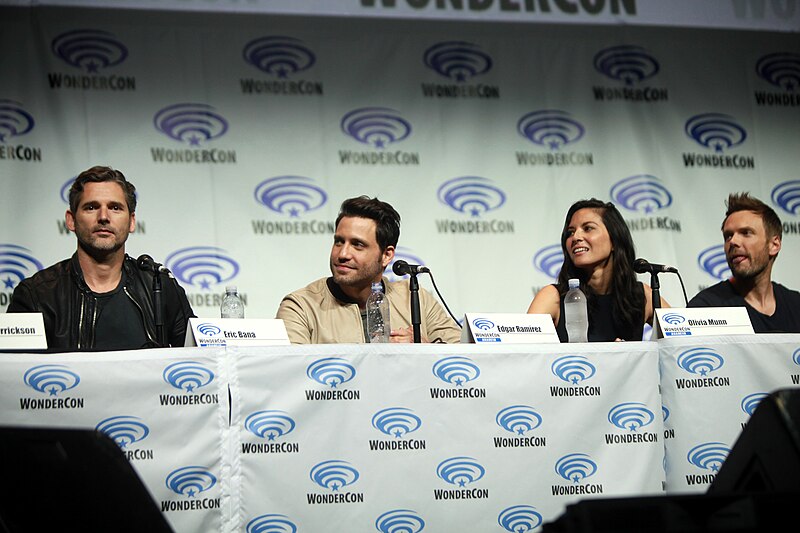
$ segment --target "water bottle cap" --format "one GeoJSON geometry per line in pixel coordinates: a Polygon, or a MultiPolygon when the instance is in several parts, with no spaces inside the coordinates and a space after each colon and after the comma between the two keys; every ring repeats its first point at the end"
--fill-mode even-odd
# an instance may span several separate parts
{"type": "Polygon", "coordinates": [[[576,278],[573,278],[568,280],[568,284],[570,289],[578,288],[580,285],[580,280],[576,278]]]}
{"type": "Polygon", "coordinates": [[[237,290],[237,286],[233,285],[229,285],[225,287],[226,294],[227,293],[236,293],[238,289],[237,290]]]}
{"type": "Polygon", "coordinates": [[[373,282],[371,285],[372,291],[376,291],[377,290],[381,291],[383,290],[383,286],[381,281],[377,282],[373,282]]]}

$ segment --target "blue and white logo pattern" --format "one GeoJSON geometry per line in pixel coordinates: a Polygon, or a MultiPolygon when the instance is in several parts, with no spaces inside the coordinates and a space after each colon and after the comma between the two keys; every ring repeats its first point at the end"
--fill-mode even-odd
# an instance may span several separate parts
{"type": "Polygon", "coordinates": [[[466,357],[460,356],[452,356],[441,359],[433,365],[432,371],[435,376],[446,383],[460,387],[464,386],[468,382],[476,380],[480,375],[480,369],[473,361],[466,357]]]}
{"type": "Polygon", "coordinates": [[[499,208],[506,202],[506,194],[486,178],[475,176],[465,176],[452,179],[442,184],[437,191],[437,196],[440,202],[461,213],[468,214],[473,217],[478,217],[482,214],[499,208]]]}
{"type": "Polygon", "coordinates": [[[6,142],[11,138],[27,134],[34,128],[35,122],[32,115],[25,110],[20,103],[6,99],[0,99],[0,143],[6,142]]]}
{"type": "Polygon", "coordinates": [[[283,79],[287,78],[291,75],[311,68],[316,63],[316,58],[312,51],[304,45],[302,40],[286,36],[270,36],[255,39],[246,44],[243,53],[244,61],[265,73],[283,79]]]}
{"type": "Polygon", "coordinates": [[[632,176],[621,180],[612,186],[610,190],[610,196],[615,203],[630,211],[648,214],[669,207],[673,200],[672,195],[657,177],[645,174],[632,176]]]}
{"type": "Polygon", "coordinates": [[[124,415],[122,416],[115,416],[107,418],[98,423],[95,429],[107,435],[113,440],[122,448],[126,448],[129,445],[143,440],[149,435],[150,431],[148,427],[139,417],[124,415]]]}
{"type": "Polygon", "coordinates": [[[762,400],[768,397],[770,395],[766,393],[753,393],[744,397],[741,402],[741,407],[742,411],[748,415],[752,416],[754,412],[762,400]]]}
{"type": "Polygon", "coordinates": [[[382,533],[417,533],[422,532],[425,526],[425,522],[419,514],[415,511],[407,509],[396,509],[382,514],[376,520],[375,525],[376,529],[382,533]]]}
{"type": "Polygon", "coordinates": [[[576,385],[591,378],[596,372],[596,368],[586,357],[577,355],[568,355],[556,359],[551,366],[552,373],[563,381],[576,385]]]}
{"type": "Polygon", "coordinates": [[[260,204],[279,214],[288,215],[293,218],[322,207],[326,202],[328,198],[326,193],[321,187],[317,186],[311,178],[299,176],[280,176],[267,179],[258,184],[254,193],[256,201],[260,204]]]}
{"type": "Polygon", "coordinates": [[[103,69],[115,66],[125,61],[128,55],[128,50],[114,35],[106,31],[93,29],[83,29],[62,33],[51,42],[51,48],[54,54],[71,66],[84,70],[89,74],[94,74],[103,69]]]}
{"type": "Polygon", "coordinates": [[[508,432],[518,435],[523,435],[530,431],[539,427],[542,423],[542,416],[535,411],[532,407],[524,405],[514,405],[505,408],[499,411],[496,416],[496,423],[508,432]]]}
{"type": "Polygon", "coordinates": [[[533,264],[536,269],[551,278],[556,279],[559,274],[564,261],[563,247],[559,244],[554,244],[541,248],[535,255],[533,259],[533,264]]]}
{"type": "Polygon", "coordinates": [[[392,109],[380,107],[366,107],[353,110],[345,115],[341,121],[341,128],[344,133],[362,144],[366,144],[378,149],[382,149],[389,145],[402,141],[410,136],[412,129],[411,124],[401,116],[399,112],[392,109]]]}
{"type": "Polygon", "coordinates": [[[539,110],[527,114],[521,117],[517,124],[517,130],[521,136],[536,144],[554,151],[580,140],[585,135],[585,129],[581,123],[571,117],[570,113],[560,110],[539,110]]]}
{"type": "Polygon", "coordinates": [[[698,264],[700,268],[714,278],[720,280],[725,280],[731,277],[731,271],[725,254],[724,245],[715,245],[702,250],[698,256],[698,264]]]}
{"type": "Polygon", "coordinates": [[[56,396],[60,393],[77,387],[81,380],[78,374],[65,365],[57,364],[43,364],[32,367],[25,372],[23,379],[25,384],[38,391],[52,396],[56,396]]]}
{"type": "Polygon", "coordinates": [[[30,254],[30,250],[21,246],[10,244],[0,244],[0,290],[7,289],[12,289],[22,280],[43,268],[43,264],[30,254]]]}
{"type": "Polygon", "coordinates": [[[665,406],[662,406],[662,412],[663,420],[665,421],[669,418],[670,414],[670,413],[669,409],[665,406]]]}
{"type": "Polygon", "coordinates": [[[792,357],[792,361],[797,365],[800,366],[800,348],[799,348],[793,353],[792,357]]]}
{"type": "Polygon", "coordinates": [[[792,53],[773,53],[764,56],[757,61],[756,68],[757,74],[763,79],[775,86],[790,92],[796,91],[800,86],[800,54],[792,53]]]}
{"type": "Polygon", "coordinates": [[[608,412],[608,421],[620,429],[626,429],[634,432],[641,428],[650,424],[655,420],[655,415],[645,404],[633,402],[626,402],[615,406],[608,412]]]}
{"type": "Polygon", "coordinates": [[[307,376],[320,384],[335,388],[339,385],[350,381],[355,378],[356,372],[355,368],[343,358],[330,357],[316,361],[307,367],[307,376]]]}
{"type": "Polygon", "coordinates": [[[677,359],[678,366],[689,373],[705,376],[720,369],[724,364],[723,357],[710,348],[700,347],[695,347],[682,352],[677,359]]]}
{"type": "Polygon", "coordinates": [[[175,493],[184,496],[192,498],[203,492],[210,490],[216,484],[217,478],[207,468],[200,466],[187,466],[173,471],[166,477],[166,486],[175,493]]]}
{"type": "Polygon", "coordinates": [[[533,530],[543,524],[543,516],[533,507],[529,505],[517,505],[505,509],[498,515],[498,524],[510,533],[525,533],[533,530]]]}
{"type": "Polygon", "coordinates": [[[735,118],[724,114],[714,113],[707,113],[693,116],[685,123],[685,131],[687,135],[700,145],[708,149],[712,149],[717,153],[721,153],[727,150],[740,145],[746,140],[747,134],[744,128],[737,123],[735,118]]]}
{"type": "Polygon", "coordinates": [[[705,470],[709,470],[714,472],[718,471],[720,467],[727,457],[730,452],[730,448],[723,443],[715,442],[711,442],[698,445],[694,447],[688,452],[687,457],[688,462],[693,465],[705,470]]]}
{"type": "Polygon", "coordinates": [[[483,331],[487,331],[495,328],[496,326],[491,320],[484,318],[478,318],[473,319],[472,324],[475,328],[483,331]]]}
{"type": "Polygon", "coordinates": [[[379,411],[372,416],[372,426],[376,429],[387,435],[402,438],[409,433],[416,431],[421,427],[422,423],[421,419],[411,409],[400,407],[391,407],[379,411]]]}
{"type": "Polygon", "coordinates": [[[202,334],[206,336],[212,337],[220,334],[222,331],[219,327],[212,323],[202,323],[197,326],[197,330],[202,334]]]}
{"type": "Polygon", "coordinates": [[[474,77],[485,74],[492,68],[493,62],[490,56],[486,53],[476,44],[462,41],[449,41],[436,44],[426,50],[424,56],[424,62],[426,66],[446,78],[459,83],[467,81],[474,77]]]}
{"type": "Polygon", "coordinates": [[[172,139],[182,143],[187,143],[191,146],[198,146],[205,142],[214,140],[224,135],[229,127],[227,120],[210,105],[201,103],[179,103],[165,107],[158,111],[154,117],[154,123],[155,129],[172,139]]]}
{"type": "Polygon", "coordinates": [[[660,69],[659,62],[641,47],[630,45],[623,45],[606,48],[597,53],[594,58],[594,66],[597,71],[611,79],[621,81],[630,86],[656,75],[660,69]]]}
{"type": "Polygon", "coordinates": [[[188,393],[193,393],[198,389],[207,386],[213,381],[215,376],[213,372],[201,363],[193,361],[178,361],[180,362],[172,363],[165,367],[162,374],[164,381],[176,389],[182,390],[188,393]]]}
{"type": "Polygon", "coordinates": [[[354,484],[360,477],[359,473],[350,463],[340,460],[328,460],[320,463],[311,468],[310,475],[310,479],[320,487],[337,492],[342,488],[354,484]]]}
{"type": "Polygon", "coordinates": [[[682,315],[676,312],[669,312],[662,315],[662,320],[668,324],[673,325],[681,324],[686,321],[686,318],[682,315]]]}
{"type": "Polygon", "coordinates": [[[597,472],[597,464],[592,460],[588,454],[578,453],[573,453],[560,458],[556,463],[555,468],[555,472],[564,479],[576,483],[580,483],[585,479],[593,475],[597,472]]]}
{"type": "Polygon", "coordinates": [[[800,180],[790,180],[779,184],[774,187],[771,193],[771,198],[773,203],[781,208],[785,212],[792,215],[797,215],[800,210],[800,180]]]}
{"type": "Polygon", "coordinates": [[[485,468],[481,465],[473,458],[469,457],[460,456],[458,457],[453,457],[441,462],[437,467],[436,473],[439,478],[450,484],[463,487],[479,480],[485,475],[485,468]]]}
{"type": "Polygon", "coordinates": [[[208,246],[196,246],[179,249],[168,256],[165,260],[165,264],[177,279],[183,283],[205,290],[210,290],[213,285],[220,285],[236,277],[240,269],[239,264],[220,248],[208,246]]]}
{"type": "Polygon", "coordinates": [[[69,194],[71,187],[75,180],[77,176],[74,176],[70,178],[61,186],[59,194],[61,199],[65,204],[69,205],[69,194]]]}
{"type": "Polygon", "coordinates": [[[246,526],[246,533],[297,533],[297,527],[287,516],[276,514],[265,514],[250,520],[246,526]]]}
{"type": "Polygon", "coordinates": [[[277,410],[265,410],[252,413],[245,419],[244,426],[249,432],[261,438],[271,441],[287,435],[293,431],[296,425],[294,420],[285,412],[277,410]]]}

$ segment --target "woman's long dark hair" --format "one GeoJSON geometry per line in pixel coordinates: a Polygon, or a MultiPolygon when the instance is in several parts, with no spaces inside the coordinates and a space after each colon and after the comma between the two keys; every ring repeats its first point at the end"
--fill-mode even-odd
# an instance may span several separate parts
{"type": "Polygon", "coordinates": [[[632,236],[621,214],[613,204],[592,198],[588,200],[581,200],[573,204],[568,211],[562,231],[561,242],[564,260],[557,282],[558,293],[564,295],[568,290],[568,279],[579,278],[581,290],[587,295],[589,319],[591,325],[596,293],[588,284],[589,274],[574,265],[566,247],[567,229],[573,216],[578,210],[587,208],[596,210],[601,213],[602,220],[609,234],[612,246],[613,269],[611,284],[609,288],[613,303],[614,321],[622,331],[629,331],[642,325],[644,319],[642,312],[644,307],[643,294],[638,288],[638,283],[633,267],[635,252],[632,236]]]}

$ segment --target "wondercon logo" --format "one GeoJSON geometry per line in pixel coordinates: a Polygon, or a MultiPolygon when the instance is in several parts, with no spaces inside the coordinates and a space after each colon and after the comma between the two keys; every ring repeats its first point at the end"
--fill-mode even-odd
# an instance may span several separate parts
{"type": "Polygon", "coordinates": [[[800,348],[793,353],[792,359],[795,364],[800,366],[800,348]]]}
{"type": "Polygon", "coordinates": [[[660,69],[659,63],[641,47],[630,45],[623,45],[603,49],[594,56],[594,66],[597,71],[611,79],[623,82],[629,86],[643,81],[656,75],[660,69]]]}
{"type": "Polygon", "coordinates": [[[370,145],[377,149],[383,149],[388,145],[402,141],[410,135],[412,129],[410,123],[403,118],[397,111],[388,108],[378,107],[367,107],[354,110],[343,116],[340,126],[343,132],[357,141],[364,144],[370,145]]]}
{"type": "Polygon", "coordinates": [[[755,410],[763,399],[769,396],[768,394],[764,393],[754,393],[744,397],[741,402],[741,407],[742,411],[748,415],[752,416],[755,410]]]}
{"type": "Polygon", "coordinates": [[[425,522],[416,511],[405,509],[397,509],[385,513],[381,515],[376,519],[375,526],[377,530],[383,533],[419,533],[425,528],[425,522]]]}
{"type": "Polygon", "coordinates": [[[45,364],[32,367],[26,371],[23,377],[24,383],[34,389],[40,392],[49,394],[51,396],[56,396],[60,393],[77,387],[81,380],[79,375],[71,370],[66,365],[52,364],[45,364]]]}
{"type": "Polygon", "coordinates": [[[496,414],[496,423],[508,432],[519,435],[523,435],[529,431],[538,428],[542,422],[542,417],[531,407],[523,405],[514,405],[501,410],[496,414]]]}
{"type": "Polygon", "coordinates": [[[616,405],[608,412],[608,421],[620,429],[627,429],[631,431],[636,431],[642,427],[646,426],[653,422],[655,418],[655,414],[651,411],[642,403],[629,402],[616,405]]]}
{"type": "Polygon", "coordinates": [[[800,208],[800,180],[793,180],[778,184],[772,191],[771,196],[772,202],[788,214],[797,215],[800,208]]]}
{"type": "Polygon", "coordinates": [[[696,347],[685,351],[678,356],[677,361],[678,366],[689,373],[696,374],[703,376],[720,369],[724,364],[724,359],[710,348],[700,347],[696,347]]]}
{"type": "Polygon", "coordinates": [[[577,453],[573,453],[560,458],[556,463],[555,468],[555,472],[564,479],[576,483],[580,483],[585,479],[595,474],[597,470],[597,464],[592,460],[588,454],[577,453]]]}
{"type": "Polygon", "coordinates": [[[89,74],[93,74],[103,69],[115,66],[123,62],[128,57],[128,50],[114,35],[106,31],[91,29],[83,29],[62,33],[51,42],[51,50],[58,57],[71,66],[84,70],[89,74]]]}
{"type": "Polygon", "coordinates": [[[221,329],[212,323],[202,323],[197,326],[199,332],[206,336],[212,337],[218,335],[223,331],[221,329]]]}
{"type": "Polygon", "coordinates": [[[535,255],[533,259],[533,264],[536,269],[551,278],[556,279],[559,274],[564,261],[564,257],[563,250],[560,244],[553,244],[540,249],[535,255]]]}
{"type": "Polygon", "coordinates": [[[30,250],[21,246],[10,244],[0,244],[0,281],[3,289],[12,289],[20,282],[31,274],[43,269],[43,264],[30,254],[30,250]]]}
{"type": "Polygon", "coordinates": [[[312,67],[316,61],[315,55],[306,47],[301,40],[285,36],[271,36],[255,39],[246,44],[243,53],[244,61],[265,73],[280,78],[287,78],[292,74],[306,70],[312,67]]]}
{"type": "Polygon", "coordinates": [[[256,188],[254,193],[256,201],[260,204],[279,214],[288,215],[293,218],[305,213],[315,210],[323,206],[327,200],[327,195],[323,189],[317,186],[311,178],[299,176],[278,176],[262,181],[256,188]]]}
{"type": "Polygon", "coordinates": [[[795,91],[800,85],[800,55],[791,53],[775,53],[766,55],[759,59],[756,65],[756,73],[763,79],[775,86],[783,89],[787,91],[795,91]]]}
{"type": "Polygon", "coordinates": [[[496,326],[491,320],[484,318],[475,318],[472,323],[475,328],[485,331],[487,331],[495,328],[496,326]]]}
{"type": "Polygon", "coordinates": [[[701,269],[716,279],[725,280],[729,278],[732,274],[727,262],[725,251],[723,245],[714,245],[700,252],[698,256],[698,264],[701,269]]]}
{"type": "Polygon", "coordinates": [[[20,103],[6,99],[0,99],[0,142],[5,142],[10,138],[20,136],[29,133],[34,127],[35,122],[31,114],[26,111],[20,103]]]}
{"type": "Polygon", "coordinates": [[[716,442],[711,442],[697,445],[688,452],[687,457],[688,462],[693,465],[705,470],[710,470],[716,472],[725,460],[730,452],[730,448],[722,443],[716,442]]]}
{"type": "Polygon", "coordinates": [[[297,533],[297,527],[289,518],[284,515],[274,514],[266,514],[257,517],[248,522],[246,529],[246,533],[297,533]]]}
{"type": "Polygon", "coordinates": [[[492,68],[493,62],[490,56],[482,50],[477,44],[461,41],[449,41],[436,44],[427,49],[424,54],[424,64],[428,67],[444,77],[460,83],[486,73],[492,68]]]}
{"type": "Polygon", "coordinates": [[[169,364],[164,370],[162,374],[163,380],[175,388],[190,393],[211,383],[214,378],[214,373],[205,366],[195,361],[183,361],[169,364]]]}
{"type": "Polygon", "coordinates": [[[288,414],[282,411],[274,410],[255,411],[246,418],[244,424],[245,428],[253,434],[258,437],[272,441],[279,437],[283,437],[292,432],[295,427],[295,422],[288,414]]]}
{"type": "Polygon", "coordinates": [[[177,494],[193,498],[198,494],[209,490],[216,484],[217,479],[207,468],[199,466],[188,466],[174,470],[166,477],[166,486],[171,490],[177,494]]]}
{"type": "Polygon", "coordinates": [[[685,317],[680,314],[676,313],[665,313],[662,318],[664,322],[671,325],[675,325],[680,324],[686,321],[685,317]]]}
{"type": "Polygon", "coordinates": [[[60,197],[65,204],[69,204],[69,194],[71,187],[75,180],[77,176],[73,176],[64,183],[60,189],[60,197]]]}
{"type": "Polygon", "coordinates": [[[635,175],[619,181],[610,189],[610,195],[615,202],[629,211],[640,212],[647,214],[669,207],[672,203],[672,195],[656,176],[649,175],[635,175]]]}
{"type": "Polygon", "coordinates": [[[450,484],[463,487],[479,480],[485,475],[485,468],[478,463],[475,459],[468,457],[454,457],[441,462],[437,467],[436,473],[438,477],[450,484]]]}
{"type": "Polygon", "coordinates": [[[665,406],[662,406],[662,410],[663,420],[665,421],[669,418],[670,414],[670,413],[669,409],[665,406]]]}
{"type": "Polygon", "coordinates": [[[712,149],[717,153],[721,153],[726,150],[742,144],[747,137],[746,131],[736,121],[733,117],[727,115],[715,113],[707,113],[693,116],[685,124],[685,133],[696,142],[705,148],[712,149]]]}
{"type": "Polygon", "coordinates": [[[106,419],[98,423],[95,429],[107,435],[117,443],[121,448],[125,448],[129,445],[143,440],[149,435],[150,431],[148,427],[142,422],[140,418],[133,416],[115,416],[106,419]]]}
{"type": "Polygon", "coordinates": [[[334,389],[339,385],[350,381],[356,376],[356,369],[344,359],[331,357],[319,360],[313,363],[307,367],[307,376],[320,384],[329,386],[334,389]]]}
{"type": "Polygon", "coordinates": [[[433,373],[436,377],[449,384],[459,387],[463,387],[466,383],[476,380],[480,375],[480,368],[468,358],[460,356],[451,356],[440,360],[432,366],[433,373]]]}
{"type": "Polygon", "coordinates": [[[510,533],[524,533],[533,530],[543,524],[543,517],[535,508],[529,505],[516,505],[508,508],[502,511],[498,517],[498,524],[510,533]]]}
{"type": "Polygon", "coordinates": [[[585,133],[585,128],[577,121],[571,118],[569,113],[559,110],[542,110],[529,113],[520,118],[517,124],[517,130],[521,136],[538,145],[548,148],[553,151],[558,150],[564,146],[574,143],[581,139],[585,133]]]}
{"type": "Polygon", "coordinates": [[[225,251],[219,248],[207,246],[199,246],[179,249],[168,256],[165,261],[166,266],[179,281],[204,290],[210,290],[211,285],[218,285],[233,279],[238,273],[240,268],[237,262],[228,256],[225,251]]]}
{"type": "Polygon", "coordinates": [[[154,117],[154,123],[155,129],[173,140],[193,146],[198,146],[203,142],[211,141],[224,135],[228,129],[228,122],[209,105],[200,103],[179,103],[165,107],[158,111],[154,117]]]}
{"type": "Polygon", "coordinates": [[[310,477],[312,481],[321,487],[336,492],[341,488],[354,484],[360,478],[359,473],[350,463],[340,460],[330,460],[319,463],[310,470],[310,477]]]}
{"type": "Polygon", "coordinates": [[[474,176],[466,176],[452,179],[442,184],[437,191],[437,196],[440,202],[461,213],[469,214],[473,217],[478,217],[484,213],[500,208],[506,202],[506,195],[502,190],[492,184],[492,181],[486,178],[474,176]]]}
{"type": "Polygon", "coordinates": [[[387,435],[402,438],[407,434],[418,430],[422,424],[421,420],[411,409],[399,407],[392,407],[377,412],[372,418],[372,426],[376,429],[387,435]]]}
{"type": "Polygon", "coordinates": [[[596,372],[596,368],[585,356],[572,355],[568,355],[556,359],[551,366],[552,373],[559,378],[564,381],[575,385],[592,377],[596,372]]]}

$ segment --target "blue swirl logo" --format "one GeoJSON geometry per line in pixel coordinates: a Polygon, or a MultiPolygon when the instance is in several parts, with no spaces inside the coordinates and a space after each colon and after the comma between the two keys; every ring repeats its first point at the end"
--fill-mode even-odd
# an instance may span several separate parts
{"type": "Polygon", "coordinates": [[[227,255],[225,251],[219,248],[207,246],[198,246],[179,249],[168,256],[165,261],[166,265],[177,279],[186,284],[197,287],[203,290],[210,290],[212,285],[220,285],[236,277],[240,268],[238,263],[227,255]]]}
{"type": "Polygon", "coordinates": [[[297,527],[287,516],[276,514],[265,514],[252,519],[246,526],[246,533],[297,533],[297,527]]]}
{"type": "Polygon", "coordinates": [[[70,178],[61,186],[59,194],[61,199],[65,204],[69,205],[69,194],[71,187],[75,180],[77,176],[74,176],[70,178]]]}
{"type": "Polygon", "coordinates": [[[724,365],[724,361],[723,357],[710,348],[700,347],[695,347],[682,352],[677,359],[677,365],[684,370],[690,373],[705,376],[709,373],[719,370],[724,365]]]}
{"type": "Polygon", "coordinates": [[[716,113],[707,113],[693,116],[685,123],[685,133],[696,142],[705,148],[712,149],[717,153],[721,153],[727,150],[742,144],[747,139],[747,132],[736,121],[732,116],[716,113]]]}
{"type": "Polygon", "coordinates": [[[800,366],[800,348],[798,348],[793,354],[792,359],[795,364],[799,366],[800,366]]]}
{"type": "Polygon", "coordinates": [[[345,115],[341,121],[341,128],[344,133],[362,144],[366,144],[378,149],[383,149],[388,145],[402,141],[410,135],[412,130],[410,123],[403,118],[397,111],[388,108],[376,107],[366,107],[353,110],[345,115]]]}
{"type": "Polygon", "coordinates": [[[484,74],[491,70],[493,63],[491,57],[476,44],[462,41],[446,41],[431,46],[424,52],[424,64],[429,68],[444,77],[460,83],[484,74]]]}
{"type": "Polygon", "coordinates": [[[521,136],[536,144],[554,151],[580,140],[585,135],[585,128],[567,112],[559,110],[542,110],[529,113],[520,118],[517,124],[517,130],[521,136]]]}
{"type": "Polygon", "coordinates": [[[771,193],[771,198],[773,203],[778,206],[787,213],[793,215],[797,215],[800,208],[800,180],[792,180],[777,184],[771,193]]]}
{"type": "Polygon", "coordinates": [[[268,179],[258,184],[254,193],[256,201],[260,204],[279,214],[288,215],[293,218],[321,207],[326,203],[328,197],[325,191],[314,183],[311,178],[299,176],[280,176],[268,179]]]}
{"type": "Polygon", "coordinates": [[[619,181],[610,189],[610,195],[614,202],[630,211],[649,214],[655,211],[669,207],[672,203],[672,195],[656,176],[649,175],[635,175],[619,181]]]}
{"type": "Polygon", "coordinates": [[[202,323],[197,326],[198,331],[204,335],[209,336],[214,336],[219,335],[222,331],[221,329],[212,323],[202,323]]]}
{"type": "Polygon", "coordinates": [[[503,409],[498,412],[495,420],[497,424],[508,432],[519,435],[523,435],[528,432],[539,427],[542,422],[542,418],[532,407],[524,405],[514,405],[503,409]]]}
{"type": "Polygon", "coordinates": [[[763,79],[775,86],[791,92],[797,90],[800,85],[800,55],[793,53],[774,53],[766,55],[759,59],[756,65],[756,72],[763,79]]]}
{"type": "Polygon", "coordinates": [[[115,66],[125,61],[128,55],[128,50],[114,35],[106,31],[90,29],[83,29],[62,33],[51,42],[51,49],[54,54],[71,66],[84,70],[91,75],[103,69],[115,66]]]}
{"type": "Polygon", "coordinates": [[[588,454],[574,453],[562,457],[556,463],[555,468],[555,472],[564,479],[576,483],[580,483],[585,479],[595,474],[597,470],[597,464],[592,460],[588,454]]]}
{"type": "Polygon", "coordinates": [[[642,403],[630,402],[615,405],[608,413],[608,421],[620,429],[626,429],[634,432],[641,428],[650,424],[655,420],[655,414],[642,403]]]}
{"type": "Polygon", "coordinates": [[[270,36],[255,39],[246,44],[243,51],[244,61],[265,73],[283,79],[287,78],[291,75],[311,68],[316,63],[316,58],[312,51],[306,47],[300,39],[284,36],[270,36]]]}
{"type": "Polygon", "coordinates": [[[485,331],[493,329],[497,326],[490,320],[485,318],[477,318],[472,321],[473,326],[478,329],[485,331]]]}
{"type": "Polygon", "coordinates": [[[340,460],[328,460],[320,463],[311,468],[310,475],[310,479],[319,486],[337,492],[341,488],[354,484],[360,478],[359,473],[350,463],[340,460]]]}
{"type": "Polygon", "coordinates": [[[675,325],[680,324],[686,321],[685,317],[678,313],[673,312],[669,312],[664,314],[662,318],[664,322],[665,322],[671,325],[675,325]]]}
{"type": "Polygon", "coordinates": [[[0,99],[0,143],[4,143],[11,138],[27,134],[34,128],[35,122],[32,115],[25,110],[20,103],[6,99],[0,99]]]}
{"type": "Polygon", "coordinates": [[[194,146],[198,146],[205,142],[211,141],[224,135],[228,129],[228,122],[210,105],[199,103],[179,103],[162,108],[154,117],[154,125],[156,130],[176,141],[194,146]]]}
{"type": "Polygon", "coordinates": [[[434,364],[432,369],[433,373],[436,377],[449,384],[461,387],[468,382],[476,380],[480,375],[480,369],[473,361],[466,357],[458,356],[451,356],[440,360],[434,364]]]}
{"type": "Polygon", "coordinates": [[[216,483],[217,479],[207,468],[199,466],[187,466],[173,471],[166,477],[166,486],[176,494],[193,498],[199,494],[207,491],[213,487],[216,483]]]}
{"type": "Polygon", "coordinates": [[[665,421],[669,418],[670,414],[670,413],[669,409],[665,406],[662,406],[662,412],[663,420],[665,421]]]}
{"type": "Polygon", "coordinates": [[[730,448],[723,443],[715,442],[711,442],[698,445],[691,449],[686,456],[689,463],[705,470],[709,470],[716,472],[725,460],[730,452],[730,448]]]}
{"type": "Polygon", "coordinates": [[[419,533],[425,528],[425,522],[416,511],[405,509],[396,509],[382,514],[376,519],[375,526],[377,530],[383,533],[419,533]]]}
{"type": "Polygon", "coordinates": [[[505,509],[498,515],[498,524],[510,533],[524,533],[533,530],[543,524],[543,517],[535,508],[529,505],[517,505],[505,509]]]}
{"type": "Polygon", "coordinates": [[[700,252],[698,256],[698,264],[701,269],[716,279],[725,280],[729,278],[732,274],[727,259],[723,245],[714,245],[700,252]]]}
{"type": "Polygon", "coordinates": [[[182,361],[170,364],[164,368],[162,375],[165,382],[177,389],[182,390],[188,393],[193,393],[197,389],[207,386],[212,382],[215,376],[213,372],[205,366],[200,363],[193,361],[182,361]]]}
{"type": "Polygon", "coordinates": [[[49,394],[51,396],[56,396],[60,393],[77,387],[81,380],[79,375],[70,369],[66,365],[54,364],[44,364],[32,367],[25,372],[23,379],[25,384],[40,392],[49,394]]]}
{"type": "Polygon", "coordinates": [[[20,282],[31,274],[43,269],[43,264],[30,254],[28,249],[14,244],[0,244],[0,283],[4,289],[12,289],[20,282]]]}
{"type": "Polygon", "coordinates": [[[142,422],[140,418],[133,416],[115,416],[105,419],[96,425],[95,429],[107,435],[117,443],[121,448],[125,448],[129,445],[143,440],[149,435],[150,431],[147,425],[142,422]]]}
{"type": "Polygon", "coordinates": [[[740,405],[743,412],[751,416],[762,400],[770,396],[766,393],[754,393],[749,395],[748,395],[743,398],[740,405]]]}
{"type": "Polygon", "coordinates": [[[356,373],[355,368],[345,360],[341,358],[330,357],[322,359],[311,364],[307,368],[307,376],[320,384],[329,386],[334,389],[339,385],[350,381],[355,377],[356,373]]]}
{"type": "Polygon", "coordinates": [[[657,60],[648,53],[642,47],[630,45],[623,45],[606,48],[597,53],[594,58],[594,66],[597,71],[611,79],[622,82],[630,86],[655,76],[660,71],[660,66],[657,60]]]}
{"type": "Polygon", "coordinates": [[[533,258],[533,264],[536,269],[551,278],[556,279],[559,274],[564,261],[564,257],[563,250],[560,244],[554,244],[542,248],[537,252],[533,258]]]}
{"type": "Polygon", "coordinates": [[[472,176],[466,176],[450,180],[442,184],[437,191],[437,196],[440,202],[461,213],[469,214],[473,217],[478,217],[482,214],[499,208],[505,203],[506,195],[502,190],[492,184],[491,180],[482,177],[472,176]]]}
{"type": "Polygon", "coordinates": [[[439,464],[436,471],[438,477],[450,484],[463,487],[479,480],[485,475],[485,468],[481,465],[473,458],[460,456],[447,459],[439,464]]]}
{"type": "Polygon", "coordinates": [[[551,366],[551,370],[553,374],[562,380],[576,385],[581,382],[590,379],[596,372],[596,368],[586,357],[577,355],[568,355],[556,359],[551,366]]]}
{"type": "Polygon", "coordinates": [[[398,246],[395,251],[395,255],[392,262],[387,267],[385,274],[390,281],[396,281],[407,278],[409,275],[398,276],[393,273],[393,266],[395,262],[402,259],[403,260],[410,264],[419,265],[425,264],[425,261],[410,249],[402,246],[398,246]]]}
{"type": "Polygon", "coordinates": [[[265,410],[263,411],[257,411],[251,414],[245,419],[244,426],[247,430],[256,436],[272,441],[277,438],[285,436],[293,431],[296,425],[293,419],[285,412],[276,410],[265,410]]]}
{"type": "Polygon", "coordinates": [[[421,420],[411,409],[399,407],[393,407],[381,410],[374,414],[372,418],[372,426],[376,429],[387,435],[402,438],[406,435],[419,429],[422,424],[421,420]]]}

